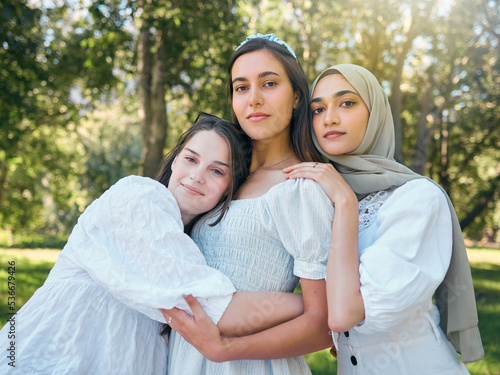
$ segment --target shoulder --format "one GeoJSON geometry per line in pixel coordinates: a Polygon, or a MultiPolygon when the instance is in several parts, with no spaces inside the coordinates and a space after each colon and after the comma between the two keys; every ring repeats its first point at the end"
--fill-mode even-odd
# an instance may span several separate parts
{"type": "Polygon", "coordinates": [[[178,206],[176,201],[172,194],[164,185],[157,181],[147,177],[131,175],[123,178],[118,181],[107,190],[98,200],[103,203],[107,201],[113,204],[117,202],[123,202],[119,204],[122,204],[139,208],[150,206],[149,202],[153,202],[155,206],[169,209],[174,209],[178,206]]]}
{"type": "Polygon", "coordinates": [[[137,189],[141,188],[148,189],[165,189],[165,186],[157,181],[148,177],[139,176],[131,175],[126,177],[122,178],[115,183],[111,188],[116,189],[127,189],[132,187],[137,189]]]}
{"type": "Polygon", "coordinates": [[[310,179],[299,178],[301,179],[291,179],[274,186],[264,197],[264,203],[268,208],[276,213],[285,214],[289,217],[295,215],[302,215],[306,211],[315,211],[319,215],[323,215],[323,210],[326,216],[330,216],[330,210],[333,214],[333,205],[324,191],[318,183],[310,179]]]}
{"type": "Polygon", "coordinates": [[[427,178],[420,178],[409,181],[397,188],[388,198],[381,208],[381,212],[387,212],[402,211],[416,215],[445,215],[449,216],[448,202],[446,194],[442,188],[435,182],[427,178]]]}
{"type": "Polygon", "coordinates": [[[317,194],[326,196],[326,194],[318,183],[311,179],[300,178],[298,179],[291,179],[274,186],[273,188],[268,191],[269,195],[274,198],[281,196],[285,194],[299,195],[312,194],[316,195],[317,194]]]}
{"type": "Polygon", "coordinates": [[[109,190],[115,194],[123,194],[126,196],[138,196],[150,194],[158,194],[173,199],[173,196],[165,186],[159,182],[153,179],[146,177],[132,175],[123,178],[116,182],[109,190]]]}
{"type": "Polygon", "coordinates": [[[420,201],[427,200],[447,200],[443,190],[438,186],[438,184],[427,178],[419,178],[407,182],[396,189],[390,198],[397,199],[407,199],[420,201]]]}
{"type": "Polygon", "coordinates": [[[157,181],[147,177],[135,176],[128,176],[121,179],[114,184],[102,195],[91,204],[80,217],[79,222],[83,223],[86,220],[95,220],[95,213],[100,217],[121,222],[127,221],[142,220],[146,222],[156,219],[166,221],[173,220],[182,228],[181,215],[177,202],[171,193],[164,185],[157,181]]]}

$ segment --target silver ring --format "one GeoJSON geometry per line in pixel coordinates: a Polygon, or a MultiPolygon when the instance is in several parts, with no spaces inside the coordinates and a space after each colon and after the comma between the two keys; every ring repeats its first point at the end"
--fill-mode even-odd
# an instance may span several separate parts
{"type": "Polygon", "coordinates": [[[165,323],[170,324],[171,324],[172,320],[172,317],[169,317],[168,321],[165,323]]]}

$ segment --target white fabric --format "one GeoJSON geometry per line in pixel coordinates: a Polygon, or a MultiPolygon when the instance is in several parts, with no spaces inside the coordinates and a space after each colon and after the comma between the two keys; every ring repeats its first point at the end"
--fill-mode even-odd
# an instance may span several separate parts
{"type": "Polygon", "coordinates": [[[340,333],[338,346],[338,357],[339,374],[351,374],[417,375],[424,374],[469,374],[439,326],[439,312],[431,300],[435,290],[445,277],[452,254],[452,223],[446,197],[434,184],[425,179],[417,179],[408,182],[400,187],[370,195],[360,202],[360,224],[359,239],[361,291],[365,307],[365,320],[346,334],[340,333]],[[351,357],[355,358],[356,366],[352,362],[351,357]]]}
{"type": "MultiPolygon", "coordinates": [[[[321,279],[325,278],[333,215],[333,205],[318,183],[311,180],[299,179],[284,182],[274,186],[264,195],[257,198],[232,201],[222,221],[216,227],[209,227],[206,223],[196,228],[193,237],[203,253],[209,265],[219,270],[229,277],[239,291],[277,291],[292,292],[298,283],[298,278],[321,279]]],[[[303,357],[286,358],[273,360],[244,360],[215,363],[206,359],[179,335],[173,332],[169,345],[169,375],[201,374],[210,375],[233,375],[237,374],[260,375],[301,375],[312,373],[303,357]]]]}
{"type": "MultiPolygon", "coordinates": [[[[199,298],[204,308],[215,322],[219,321],[235,290],[230,280],[221,273],[208,266],[196,245],[184,232],[179,209],[174,198],[166,188],[158,182],[144,177],[130,176],[119,181],[89,206],[79,219],[46,282],[20,310],[16,316],[16,371],[23,374],[166,374],[167,343],[159,334],[164,319],[157,308],[188,307],[181,295],[190,293],[199,298]]],[[[0,334],[1,346],[7,348],[7,324],[0,334]]],[[[0,373],[5,373],[10,367],[2,364],[0,373]]]]}

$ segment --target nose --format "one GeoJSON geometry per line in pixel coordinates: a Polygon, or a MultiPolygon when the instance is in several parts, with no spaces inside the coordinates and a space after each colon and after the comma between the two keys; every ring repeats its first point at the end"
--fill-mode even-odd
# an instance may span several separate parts
{"type": "Polygon", "coordinates": [[[324,124],[325,126],[338,124],[340,121],[339,117],[337,112],[333,106],[328,106],[325,112],[324,120],[324,124]]]}
{"type": "Polygon", "coordinates": [[[250,89],[250,93],[249,102],[250,106],[254,107],[263,104],[263,99],[261,93],[259,89],[252,88],[250,89]]]}
{"type": "Polygon", "coordinates": [[[202,184],[206,181],[205,180],[203,169],[200,167],[202,166],[197,166],[197,167],[192,169],[189,177],[190,177],[191,180],[197,183],[202,184]]]}

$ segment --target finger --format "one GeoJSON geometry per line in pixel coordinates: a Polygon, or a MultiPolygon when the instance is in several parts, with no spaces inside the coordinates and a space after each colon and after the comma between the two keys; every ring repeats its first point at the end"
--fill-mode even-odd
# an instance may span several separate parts
{"type": "Polygon", "coordinates": [[[290,172],[286,178],[289,179],[306,178],[311,179],[315,181],[318,181],[321,175],[321,173],[311,168],[312,169],[303,169],[290,172]]]}
{"type": "Polygon", "coordinates": [[[296,170],[306,168],[313,168],[322,163],[314,162],[304,162],[302,163],[296,164],[285,168],[284,167],[283,172],[288,173],[294,170],[296,170]]]}
{"type": "Polygon", "coordinates": [[[178,331],[190,325],[194,323],[194,318],[187,312],[180,309],[175,308],[168,310],[164,310],[164,313],[162,312],[167,322],[171,318],[169,325],[174,329],[178,331]]]}
{"type": "Polygon", "coordinates": [[[175,316],[181,313],[183,311],[179,309],[174,307],[175,308],[169,309],[161,309],[160,307],[160,310],[164,316],[175,316]]]}
{"type": "Polygon", "coordinates": [[[292,170],[299,167],[310,163],[306,162],[301,162],[303,163],[298,163],[288,167],[284,168],[283,171],[287,171],[292,170]]]}
{"type": "Polygon", "coordinates": [[[172,317],[169,315],[167,310],[163,309],[160,308],[159,310],[162,314],[164,318],[166,323],[169,324],[168,321],[169,323],[169,321],[172,317]]]}
{"type": "Polygon", "coordinates": [[[301,166],[301,167],[293,169],[287,172],[284,172],[288,175],[290,175],[294,173],[305,173],[307,172],[312,173],[316,172],[320,170],[319,168],[315,168],[312,166],[301,166]]]}
{"type": "Polygon", "coordinates": [[[175,308],[173,309],[159,309],[163,316],[165,320],[165,323],[171,326],[172,327],[174,320],[177,322],[181,322],[184,318],[182,315],[183,311],[180,310],[176,311],[177,309],[175,308]]]}
{"type": "Polygon", "coordinates": [[[191,310],[196,320],[197,319],[203,318],[208,316],[203,308],[197,299],[191,295],[186,295],[188,296],[184,296],[184,298],[191,310]]]}

